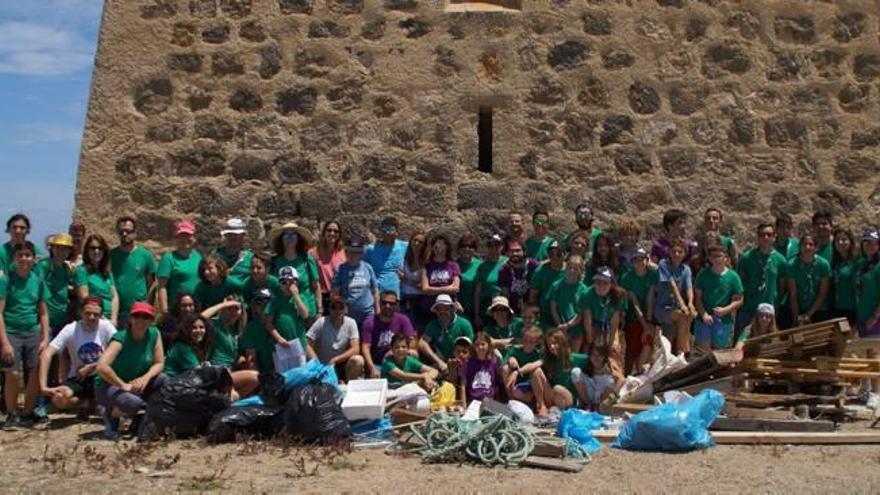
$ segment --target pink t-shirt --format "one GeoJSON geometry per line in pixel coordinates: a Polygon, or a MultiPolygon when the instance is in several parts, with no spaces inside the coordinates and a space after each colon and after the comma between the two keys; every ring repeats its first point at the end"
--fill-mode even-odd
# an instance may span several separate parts
{"type": "Polygon", "coordinates": [[[334,252],[328,257],[324,258],[320,257],[317,248],[313,247],[308,252],[316,259],[319,272],[319,281],[322,293],[328,293],[332,287],[332,280],[339,266],[346,261],[346,257],[344,249],[340,249],[334,252]]]}

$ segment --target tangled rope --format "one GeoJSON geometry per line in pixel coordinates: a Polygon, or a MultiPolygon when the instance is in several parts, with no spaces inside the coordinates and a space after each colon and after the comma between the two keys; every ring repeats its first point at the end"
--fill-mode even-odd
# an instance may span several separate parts
{"type": "Polygon", "coordinates": [[[499,415],[483,417],[475,421],[465,421],[457,417],[443,415],[438,413],[429,417],[424,425],[411,427],[413,435],[419,439],[423,445],[412,450],[420,454],[426,462],[458,462],[471,461],[491,465],[500,465],[513,466],[524,460],[534,450],[534,434],[527,428],[504,416],[499,415]]]}

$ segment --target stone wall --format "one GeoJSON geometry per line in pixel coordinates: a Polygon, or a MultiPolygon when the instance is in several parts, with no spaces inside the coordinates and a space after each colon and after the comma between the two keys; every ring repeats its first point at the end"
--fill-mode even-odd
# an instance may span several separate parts
{"type": "Polygon", "coordinates": [[[251,220],[255,235],[267,224],[294,218],[309,225],[335,216],[348,225],[374,226],[384,214],[398,214],[406,225],[443,226],[458,233],[467,225],[480,232],[497,228],[510,208],[531,211],[537,204],[551,209],[562,228],[572,225],[571,209],[583,198],[592,198],[601,222],[610,224],[632,215],[654,231],[664,210],[675,205],[698,214],[707,206],[720,206],[737,238],[748,238],[754,223],[781,209],[805,221],[814,208],[827,207],[854,225],[877,220],[880,197],[878,150],[880,143],[878,4],[874,1],[659,0],[521,1],[522,11],[450,13],[442,0],[107,0],[79,172],[75,217],[108,233],[117,214],[134,213],[142,220],[145,235],[167,242],[175,217],[195,218],[205,242],[214,242],[220,220],[234,214],[251,220]],[[477,170],[477,119],[480,106],[493,107],[494,169],[491,175],[477,170]]]}

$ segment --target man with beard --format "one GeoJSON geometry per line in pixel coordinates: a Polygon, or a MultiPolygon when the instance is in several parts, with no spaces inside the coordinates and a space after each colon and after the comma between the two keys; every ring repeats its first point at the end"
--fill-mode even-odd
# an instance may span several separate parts
{"type": "Polygon", "coordinates": [[[570,240],[579,232],[585,232],[589,237],[589,245],[586,252],[591,254],[595,238],[599,236],[602,232],[599,228],[593,226],[594,220],[594,215],[593,210],[590,204],[585,202],[578,205],[575,209],[575,217],[578,229],[566,236],[562,243],[566,251],[570,251],[570,240]]]}
{"type": "Polygon", "coordinates": [[[527,301],[532,275],[538,266],[538,261],[526,257],[522,243],[517,240],[508,240],[506,249],[508,254],[508,260],[501,268],[499,272],[499,285],[504,296],[508,298],[511,308],[515,314],[519,314],[523,305],[527,301]]]}
{"type": "Polygon", "coordinates": [[[129,312],[133,303],[137,301],[146,301],[149,290],[155,278],[156,262],[151,252],[143,246],[136,243],[137,238],[136,223],[134,218],[126,216],[118,219],[116,225],[119,238],[119,245],[111,250],[110,255],[111,270],[115,281],[119,299],[119,305],[118,322],[119,328],[126,328],[129,317],[129,312]]]}
{"type": "Polygon", "coordinates": [[[380,307],[379,312],[368,317],[364,320],[361,332],[361,352],[366,362],[365,370],[368,378],[377,378],[381,376],[381,364],[391,350],[394,336],[400,335],[406,338],[408,346],[412,350],[416,334],[408,317],[398,311],[398,296],[392,291],[385,291],[380,296],[380,307]]]}

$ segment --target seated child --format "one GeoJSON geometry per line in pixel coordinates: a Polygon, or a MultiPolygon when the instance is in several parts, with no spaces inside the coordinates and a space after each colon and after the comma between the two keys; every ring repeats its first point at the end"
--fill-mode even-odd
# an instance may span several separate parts
{"type": "Polygon", "coordinates": [[[542,357],[542,352],[538,345],[542,340],[542,330],[536,326],[532,326],[522,335],[522,345],[510,347],[503,361],[502,373],[508,398],[528,404],[535,401],[539,416],[546,416],[547,412],[542,380],[537,377],[541,375],[542,357]]]}
{"type": "Polygon", "coordinates": [[[497,358],[494,351],[491,337],[482,331],[475,336],[471,352],[471,356],[466,360],[460,377],[465,390],[465,398],[468,403],[474,400],[481,400],[486,398],[499,399],[500,371],[497,358]]]}
{"type": "Polygon", "coordinates": [[[434,388],[438,374],[437,370],[422,363],[415,357],[410,354],[406,335],[395,335],[391,342],[391,354],[384,358],[381,367],[382,377],[388,379],[390,387],[397,387],[410,382],[416,383],[429,392],[434,388]]]}
{"type": "Polygon", "coordinates": [[[605,346],[596,346],[590,354],[588,363],[584,368],[576,367],[572,369],[571,376],[581,407],[593,411],[597,411],[601,403],[610,395],[617,392],[623,384],[625,378],[619,367],[615,365],[613,360],[609,358],[609,348],[605,346]]]}

